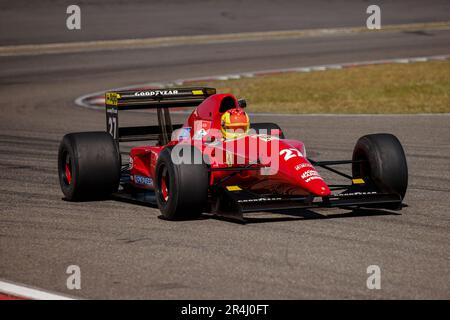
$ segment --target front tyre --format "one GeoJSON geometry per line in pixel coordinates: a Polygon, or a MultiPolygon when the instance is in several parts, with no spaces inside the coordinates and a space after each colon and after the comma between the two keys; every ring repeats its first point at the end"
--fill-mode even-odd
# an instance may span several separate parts
{"type": "Polygon", "coordinates": [[[66,199],[70,201],[78,201],[102,198],[108,196],[117,190],[119,185],[121,170],[121,161],[118,147],[111,135],[105,132],[83,132],[66,134],[60,143],[58,155],[58,172],[61,189],[66,199]]]}
{"type": "Polygon", "coordinates": [[[198,149],[190,145],[177,145],[174,147],[167,147],[159,155],[155,171],[155,191],[157,204],[164,218],[168,220],[178,220],[191,219],[199,217],[206,207],[208,199],[209,177],[207,167],[202,158],[202,155],[198,149]],[[184,162],[180,161],[183,157],[184,162]]]}
{"type": "Polygon", "coordinates": [[[362,137],[357,141],[353,153],[353,161],[363,160],[359,163],[353,163],[352,168],[353,178],[368,178],[383,192],[399,194],[403,200],[407,189],[408,181],[408,171],[406,159],[404,151],[400,142],[393,134],[370,134],[362,137]]]}

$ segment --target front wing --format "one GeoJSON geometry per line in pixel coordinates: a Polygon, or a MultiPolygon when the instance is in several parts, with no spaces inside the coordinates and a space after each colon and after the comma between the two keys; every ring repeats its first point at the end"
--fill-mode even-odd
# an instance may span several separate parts
{"type": "Polygon", "coordinates": [[[399,194],[385,193],[381,192],[366,184],[362,186],[358,185],[351,185],[345,190],[327,197],[301,196],[265,195],[255,193],[235,186],[231,188],[223,187],[217,187],[213,194],[216,198],[212,207],[212,213],[223,216],[244,220],[244,214],[252,212],[271,211],[293,209],[324,208],[382,208],[396,210],[402,209],[402,198],[399,194]]]}
{"type": "MultiPolygon", "coordinates": [[[[243,222],[245,219],[244,215],[253,212],[316,208],[378,208],[396,210],[402,209],[402,199],[400,195],[391,193],[385,193],[380,191],[367,181],[365,184],[352,184],[339,193],[326,197],[302,196],[292,196],[268,194],[258,194],[248,190],[243,189],[238,186],[228,186],[216,185],[211,187],[208,212],[217,215],[238,220],[243,222]]],[[[156,206],[156,200],[155,193],[149,190],[124,188],[113,195],[116,199],[134,203],[156,206]]]]}

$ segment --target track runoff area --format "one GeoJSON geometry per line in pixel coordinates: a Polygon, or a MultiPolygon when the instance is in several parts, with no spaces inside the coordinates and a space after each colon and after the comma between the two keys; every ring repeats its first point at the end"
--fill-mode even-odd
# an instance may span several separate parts
{"type": "MultiPolygon", "coordinates": [[[[180,79],[165,83],[147,83],[118,88],[110,89],[115,91],[122,90],[130,90],[137,89],[142,90],[187,85],[198,82],[219,81],[233,80],[238,79],[297,72],[301,73],[316,72],[328,70],[336,70],[348,68],[354,68],[372,65],[399,64],[417,63],[431,61],[445,61],[450,59],[450,55],[440,55],[436,56],[408,57],[368,61],[353,62],[338,64],[317,65],[305,67],[263,70],[234,74],[227,74],[203,77],[180,79]]],[[[55,293],[42,289],[1,279],[0,282],[0,300],[73,300],[77,298],[55,293]]],[[[104,93],[108,90],[83,95],[75,100],[77,106],[92,109],[103,110],[105,102],[104,93]]],[[[194,307],[189,307],[184,312],[199,312],[199,310],[194,311],[194,307]]],[[[270,114],[258,113],[258,115],[277,116],[271,112],[270,114]]],[[[305,115],[291,114],[294,116],[303,116],[305,115]]],[[[285,116],[287,114],[279,114],[285,116]]]]}
{"type": "MultiPolygon", "coordinates": [[[[335,64],[315,65],[303,67],[298,67],[262,70],[238,73],[217,75],[182,79],[178,79],[164,83],[155,82],[139,84],[124,87],[108,89],[88,94],[81,96],[75,100],[75,104],[85,108],[99,110],[104,110],[105,100],[105,92],[110,91],[133,90],[141,90],[167,88],[178,86],[187,86],[200,83],[206,83],[218,81],[222,81],[244,79],[274,75],[290,74],[295,73],[306,73],[354,68],[369,66],[396,64],[408,64],[424,62],[441,61],[447,61],[450,59],[450,55],[419,56],[417,57],[402,57],[390,59],[375,60],[354,62],[335,64]]],[[[270,113],[258,112],[257,115],[262,116],[304,116],[309,114],[283,113],[270,113]]],[[[340,115],[336,113],[324,113],[324,115],[340,115]]],[[[174,110],[178,112],[188,112],[186,111],[174,110]]]]}

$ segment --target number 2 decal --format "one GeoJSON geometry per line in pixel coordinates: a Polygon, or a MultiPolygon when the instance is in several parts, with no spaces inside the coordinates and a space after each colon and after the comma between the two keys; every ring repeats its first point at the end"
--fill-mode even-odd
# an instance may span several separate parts
{"type": "Polygon", "coordinates": [[[280,155],[284,155],[284,160],[287,161],[292,158],[297,157],[303,157],[302,153],[298,150],[294,148],[290,148],[288,149],[284,149],[280,151],[280,155]]]}

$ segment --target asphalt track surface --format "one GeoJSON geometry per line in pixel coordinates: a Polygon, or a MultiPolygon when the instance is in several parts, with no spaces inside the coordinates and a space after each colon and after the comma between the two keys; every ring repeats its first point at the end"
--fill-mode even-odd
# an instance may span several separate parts
{"type": "MultiPolygon", "coordinates": [[[[405,200],[407,207],[400,212],[374,211],[355,213],[343,210],[297,211],[288,215],[256,213],[246,226],[206,216],[198,221],[169,222],[159,219],[158,209],[112,201],[72,203],[62,200],[56,169],[57,150],[60,139],[67,132],[104,130],[104,113],[75,106],[73,100],[84,94],[109,88],[148,82],[162,82],[176,79],[256,70],[402,57],[450,54],[450,31],[381,33],[317,38],[98,52],[87,53],[0,58],[0,278],[85,298],[151,298],[238,299],[242,298],[279,299],[318,298],[450,298],[450,231],[449,115],[387,116],[274,116],[287,135],[304,141],[311,156],[321,159],[348,159],[357,138],[367,133],[390,132],[400,137],[406,151],[410,173],[409,187],[405,200]],[[82,289],[75,292],[66,289],[66,267],[79,264],[82,274],[82,289]],[[381,290],[366,289],[367,270],[368,265],[380,265],[382,274],[381,290]]],[[[271,8],[269,1],[249,11],[247,2],[242,2],[234,21],[220,12],[234,12],[233,8],[219,9],[195,1],[193,5],[231,20],[225,27],[221,20],[181,14],[185,8],[181,3],[171,6],[170,14],[180,17],[174,25],[158,23],[149,33],[139,34],[139,19],[144,19],[146,6],[143,2],[127,5],[117,1],[114,12],[121,12],[123,21],[117,27],[108,23],[108,11],[97,1],[99,17],[90,29],[87,17],[84,27],[87,32],[75,40],[171,35],[185,31],[192,34],[285,29],[358,25],[361,19],[357,14],[342,14],[366,6],[366,2],[350,2],[338,11],[324,10],[325,3],[295,7],[285,6],[268,16],[271,8]],[[291,11],[295,9],[310,20],[297,21],[291,11]],[[108,27],[121,32],[115,36],[108,27]]],[[[31,14],[24,7],[40,12],[45,9],[18,2],[2,4],[10,9],[8,30],[2,17],[0,44],[37,43],[73,41],[68,31],[55,26],[56,6],[65,2],[41,2],[48,10],[48,20],[40,16],[43,28],[30,29],[26,18],[22,28],[11,24],[31,14]]],[[[427,2],[412,1],[405,4],[410,11],[403,11],[398,1],[394,12],[384,10],[391,23],[438,21],[450,20],[448,6],[445,1],[427,2]]],[[[120,118],[123,123],[146,123],[145,117],[132,113],[120,118]]],[[[268,116],[254,116],[253,121],[268,121],[268,116]]]]}

